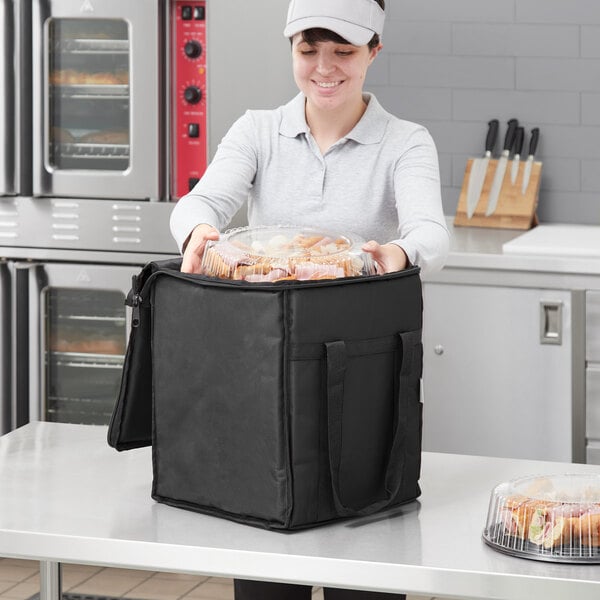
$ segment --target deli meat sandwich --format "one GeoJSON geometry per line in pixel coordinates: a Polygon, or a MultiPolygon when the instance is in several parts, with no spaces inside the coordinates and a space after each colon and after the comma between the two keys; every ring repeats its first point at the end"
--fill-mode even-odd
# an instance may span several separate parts
{"type": "Polygon", "coordinates": [[[509,533],[536,545],[542,546],[546,549],[573,543],[589,546],[600,547],[600,504],[568,504],[556,503],[520,497],[510,497],[505,500],[507,506],[503,513],[503,525],[509,533]]]}
{"type": "Polygon", "coordinates": [[[525,557],[568,562],[600,562],[600,475],[586,475],[573,474],[553,476],[523,478],[501,484],[493,490],[483,537],[489,545],[508,553],[525,557]]]}

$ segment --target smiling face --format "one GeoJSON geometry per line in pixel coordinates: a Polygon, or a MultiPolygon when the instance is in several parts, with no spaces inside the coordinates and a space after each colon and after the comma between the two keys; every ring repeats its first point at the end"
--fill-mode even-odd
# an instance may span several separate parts
{"type": "Polygon", "coordinates": [[[371,49],[367,46],[354,46],[350,44],[331,41],[322,41],[311,44],[305,41],[301,33],[295,35],[292,41],[293,71],[295,82],[307,99],[307,110],[324,110],[328,111],[347,108],[353,108],[362,103],[362,95],[364,80],[368,68],[381,48],[380,45],[371,49]]]}

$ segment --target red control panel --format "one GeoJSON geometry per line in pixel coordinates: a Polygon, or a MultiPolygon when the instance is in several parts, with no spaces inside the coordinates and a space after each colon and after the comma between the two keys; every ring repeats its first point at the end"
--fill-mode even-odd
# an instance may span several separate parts
{"type": "Polygon", "coordinates": [[[207,79],[206,40],[206,0],[171,0],[172,47],[171,52],[171,74],[172,107],[171,124],[172,137],[171,146],[171,199],[175,200],[186,194],[195,184],[203,174],[207,165],[207,98],[206,83],[207,79]]]}

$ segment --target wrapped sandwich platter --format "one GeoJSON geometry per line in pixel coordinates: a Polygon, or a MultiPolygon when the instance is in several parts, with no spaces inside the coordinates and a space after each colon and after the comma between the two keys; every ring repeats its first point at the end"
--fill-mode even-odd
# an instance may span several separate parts
{"type": "Polygon", "coordinates": [[[564,474],[560,475],[524,477],[500,484],[492,492],[483,538],[486,543],[497,550],[515,556],[539,560],[572,563],[600,563],[600,475],[564,474]]]}

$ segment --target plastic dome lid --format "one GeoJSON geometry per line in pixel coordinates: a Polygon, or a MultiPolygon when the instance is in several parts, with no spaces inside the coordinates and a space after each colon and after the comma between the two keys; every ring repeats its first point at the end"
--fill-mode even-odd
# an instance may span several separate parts
{"type": "Polygon", "coordinates": [[[221,235],[218,241],[208,243],[203,256],[202,270],[204,274],[217,277],[255,282],[271,282],[287,280],[307,280],[330,279],[374,274],[375,270],[370,255],[360,250],[364,240],[352,234],[343,234],[318,229],[287,226],[267,226],[263,227],[246,227],[230,230],[221,235]]]}
{"type": "Polygon", "coordinates": [[[600,474],[563,474],[561,475],[524,477],[500,484],[492,492],[483,538],[488,545],[510,555],[540,560],[575,563],[600,563],[600,474]]]}

